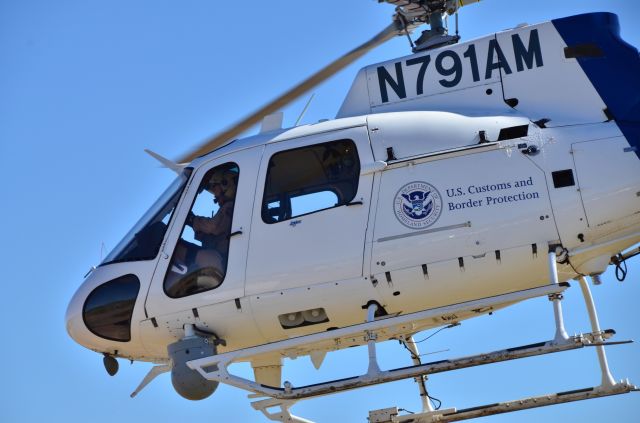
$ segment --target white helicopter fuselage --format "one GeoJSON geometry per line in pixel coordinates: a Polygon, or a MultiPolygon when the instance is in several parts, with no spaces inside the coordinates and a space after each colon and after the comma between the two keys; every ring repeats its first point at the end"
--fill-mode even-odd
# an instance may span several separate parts
{"type": "MultiPolygon", "coordinates": [[[[73,339],[90,349],[136,360],[160,362],[167,361],[167,346],[184,336],[184,324],[190,323],[225,340],[224,352],[361,323],[368,303],[376,302],[387,315],[403,314],[538,287],[549,283],[547,256],[550,248],[566,259],[559,266],[559,280],[603,273],[613,256],[640,241],[640,166],[637,123],[629,126],[640,110],[619,105],[620,81],[609,81],[605,88],[578,59],[609,60],[586,46],[587,41],[568,41],[574,22],[567,19],[522,27],[475,40],[366,67],[360,71],[336,119],[289,129],[274,129],[230,143],[188,165],[193,168],[153,259],[105,263],[90,273],[74,297],[67,312],[67,328],[73,339]],[[239,170],[226,273],[223,282],[214,289],[175,298],[168,296],[163,283],[202,179],[212,168],[233,162],[239,170]],[[348,139],[356,146],[359,169],[354,197],[336,206],[317,198],[309,200],[308,212],[273,222],[265,221],[265,184],[273,155],[348,139]],[[86,299],[102,284],[132,274],[140,285],[130,317],[130,340],[122,342],[103,338],[87,328],[82,314],[86,299]]],[[[470,314],[444,316],[411,329],[410,333],[494,311],[489,307],[470,314]]],[[[292,167],[304,173],[305,164],[291,163],[292,167]]],[[[611,15],[601,14],[596,19],[611,19],[611,15]]],[[[597,47],[606,50],[609,40],[597,47]]]]}

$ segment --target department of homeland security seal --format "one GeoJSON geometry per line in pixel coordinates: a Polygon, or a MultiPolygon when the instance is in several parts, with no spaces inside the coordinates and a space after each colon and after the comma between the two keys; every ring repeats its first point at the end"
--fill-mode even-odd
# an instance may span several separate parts
{"type": "Polygon", "coordinates": [[[435,187],[425,182],[417,181],[404,185],[397,193],[394,199],[394,210],[396,218],[405,226],[412,229],[423,229],[428,227],[437,221],[441,214],[442,208],[442,200],[440,195],[435,187]]]}

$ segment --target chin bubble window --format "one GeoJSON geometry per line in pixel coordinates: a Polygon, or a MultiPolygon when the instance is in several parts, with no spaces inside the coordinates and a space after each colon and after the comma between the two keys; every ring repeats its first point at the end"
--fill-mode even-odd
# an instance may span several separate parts
{"type": "Polygon", "coordinates": [[[83,317],[85,324],[90,331],[101,338],[123,342],[131,341],[131,321],[136,299],[140,288],[139,279],[133,275],[126,275],[101,285],[94,289],[89,295],[83,307],[83,317]]]}
{"type": "Polygon", "coordinates": [[[164,280],[164,291],[170,298],[179,298],[217,288],[224,280],[226,273],[234,206],[239,175],[239,168],[234,162],[215,167],[207,172],[200,183],[197,195],[186,219],[164,280]]]}

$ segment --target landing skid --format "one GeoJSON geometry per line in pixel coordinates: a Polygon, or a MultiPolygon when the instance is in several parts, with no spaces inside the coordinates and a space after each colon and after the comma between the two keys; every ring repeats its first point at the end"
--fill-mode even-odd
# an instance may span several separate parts
{"type": "MultiPolygon", "coordinates": [[[[325,332],[308,335],[193,360],[186,363],[190,368],[198,371],[205,379],[221,382],[265,396],[285,400],[298,399],[324,394],[325,389],[331,392],[331,382],[301,388],[285,387],[284,388],[267,386],[229,373],[227,368],[230,364],[264,354],[288,352],[307,345],[329,345],[350,338],[366,339],[369,347],[369,371],[365,375],[336,382],[332,388],[341,389],[336,385],[349,386],[355,383],[375,384],[381,372],[377,368],[377,361],[375,355],[375,343],[387,331],[397,327],[406,327],[406,332],[410,332],[415,322],[431,322],[435,319],[445,323],[453,316],[461,315],[474,310],[482,310],[496,308],[535,297],[557,295],[564,291],[570,285],[550,285],[473,301],[377,320],[373,320],[375,304],[369,307],[368,314],[369,318],[367,322],[360,324],[325,332]]],[[[400,378],[412,377],[411,374],[400,378]]]]}
{"type": "Polygon", "coordinates": [[[308,335],[191,361],[186,364],[207,379],[228,384],[251,392],[250,398],[268,397],[251,403],[252,407],[273,421],[307,423],[313,423],[308,420],[292,415],[289,410],[296,402],[301,400],[404,379],[413,378],[418,384],[423,402],[422,413],[399,416],[395,407],[370,412],[370,421],[382,423],[456,421],[526,409],[638,391],[637,387],[626,381],[616,383],[610,373],[603,346],[628,343],[633,341],[606,342],[616,333],[612,330],[601,331],[588,284],[582,276],[579,280],[591,322],[593,332],[569,337],[564,327],[561,303],[562,292],[570,285],[558,282],[555,251],[551,248],[548,257],[551,285],[443,307],[378,320],[374,318],[377,305],[371,304],[367,311],[367,321],[361,324],[322,333],[308,335]],[[498,308],[523,300],[547,295],[553,305],[556,327],[554,339],[548,341],[464,357],[421,364],[416,346],[410,338],[400,337],[411,353],[415,365],[384,371],[380,370],[377,362],[376,347],[377,339],[387,331],[413,323],[432,321],[488,308],[498,308]],[[597,350],[602,379],[601,386],[534,397],[460,410],[453,409],[433,410],[429,404],[425,383],[426,375],[488,364],[577,349],[591,346],[597,350]],[[326,346],[332,342],[339,344],[341,340],[350,337],[358,337],[367,343],[369,363],[367,374],[305,386],[295,387],[289,382],[285,382],[283,387],[269,386],[228,373],[228,366],[234,362],[269,353],[293,351],[304,346],[326,346]]]}
{"type": "MultiPolygon", "coordinates": [[[[501,362],[577,349],[587,346],[594,346],[591,340],[597,336],[590,333],[571,337],[564,344],[555,344],[550,341],[458,358],[438,361],[424,364],[371,373],[356,377],[336,380],[328,382],[295,388],[274,388],[280,391],[277,396],[273,395],[275,399],[292,400],[297,400],[325,395],[348,390],[417,377],[488,364],[501,362]]],[[[613,331],[608,331],[603,335],[607,337],[613,335],[613,331]]]]}
{"type": "MultiPolygon", "coordinates": [[[[453,359],[439,361],[362,375],[358,377],[336,380],[324,383],[296,388],[288,387],[280,389],[281,395],[252,403],[253,408],[262,412],[271,419],[277,421],[306,422],[308,421],[289,414],[288,409],[299,400],[332,394],[353,389],[411,378],[419,379],[428,375],[466,368],[577,349],[585,347],[600,347],[606,345],[617,345],[632,342],[628,341],[607,343],[595,340],[608,339],[616,333],[612,329],[599,333],[590,333],[569,337],[565,342],[558,344],[551,340],[544,342],[453,359]],[[275,414],[266,411],[279,406],[282,410],[275,414]]],[[[441,421],[455,421],[525,409],[631,392],[638,389],[626,381],[611,385],[536,397],[458,411],[454,409],[429,411],[423,413],[400,416],[385,420],[378,420],[370,418],[370,422],[441,421]],[[435,417],[441,420],[427,420],[435,417]],[[419,417],[426,420],[415,420],[419,417]]],[[[383,413],[391,409],[377,410],[383,413]]],[[[389,412],[389,417],[394,413],[389,412]]]]}
{"type": "Polygon", "coordinates": [[[459,410],[451,409],[431,411],[399,416],[397,407],[373,411],[369,415],[369,423],[401,423],[406,422],[419,423],[442,422],[453,422],[535,408],[609,396],[629,393],[638,389],[627,381],[623,381],[611,387],[594,387],[533,397],[459,410]]]}

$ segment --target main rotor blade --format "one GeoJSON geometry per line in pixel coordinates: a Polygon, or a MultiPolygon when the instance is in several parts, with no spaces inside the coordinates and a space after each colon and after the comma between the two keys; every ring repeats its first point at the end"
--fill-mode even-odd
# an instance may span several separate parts
{"type": "Polygon", "coordinates": [[[223,145],[261,121],[263,117],[279,110],[306,92],[315,87],[356,60],[374,48],[399,34],[401,30],[401,24],[395,21],[372,38],[331,63],[302,82],[292,88],[274,100],[216,136],[208,140],[178,160],[178,164],[188,162],[223,145]]]}

